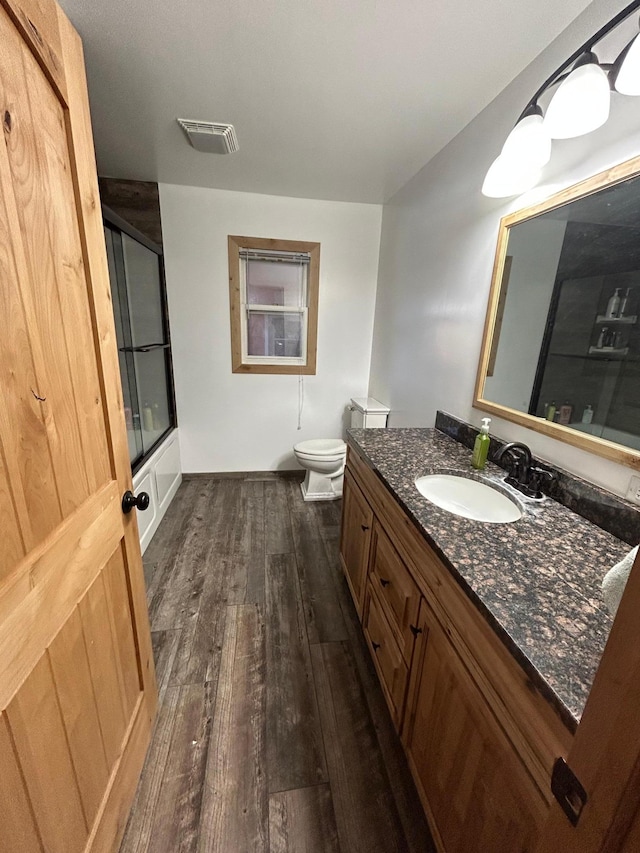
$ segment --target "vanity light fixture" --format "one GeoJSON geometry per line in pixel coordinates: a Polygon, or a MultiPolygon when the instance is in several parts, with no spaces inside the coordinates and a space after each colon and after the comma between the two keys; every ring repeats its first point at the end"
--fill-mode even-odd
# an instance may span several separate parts
{"type": "Polygon", "coordinates": [[[544,122],[542,110],[537,104],[530,104],[508,136],[503,146],[501,156],[514,160],[518,160],[532,168],[541,168],[549,162],[551,155],[551,138],[544,122]]]}
{"type": "Polygon", "coordinates": [[[507,137],[501,153],[490,165],[481,191],[487,197],[502,198],[517,195],[533,187],[538,182],[542,169],[551,158],[551,139],[568,139],[586,134],[603,125],[609,117],[611,90],[627,95],[640,95],[640,33],[636,35],[613,63],[601,63],[592,49],[640,7],[640,0],[634,0],[566,60],[545,82],[534,95],[507,137]],[[544,114],[539,102],[544,95],[552,88],[556,88],[544,114]]]}
{"type": "Polygon", "coordinates": [[[540,178],[540,168],[527,168],[518,161],[505,157],[501,154],[494,161],[488,171],[483,184],[482,191],[483,195],[493,198],[500,198],[522,194],[536,185],[540,178]]]}
{"type": "Polygon", "coordinates": [[[525,111],[506,139],[501,153],[492,164],[487,174],[481,192],[488,197],[499,198],[522,193],[533,187],[539,181],[541,168],[549,161],[551,154],[551,139],[543,124],[542,110],[536,105],[530,105],[525,111]]]}
{"type": "Polygon", "coordinates": [[[567,139],[584,135],[603,125],[608,120],[610,105],[610,85],[606,72],[602,69],[594,52],[587,51],[576,62],[573,69],[558,87],[549,104],[544,119],[544,126],[552,139],[567,139]]]}
{"type": "Polygon", "coordinates": [[[636,96],[640,95],[640,32],[624,49],[614,63],[609,76],[615,90],[624,95],[636,96]]]}

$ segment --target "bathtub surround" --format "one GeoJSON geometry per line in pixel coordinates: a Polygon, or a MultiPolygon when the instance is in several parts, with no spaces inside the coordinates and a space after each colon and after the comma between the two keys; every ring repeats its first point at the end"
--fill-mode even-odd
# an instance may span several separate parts
{"type": "Polygon", "coordinates": [[[366,397],[369,376],[382,206],[310,200],[164,184],[160,186],[168,296],[183,469],[189,473],[296,469],[293,445],[312,438],[340,438],[349,422],[347,405],[353,396],[366,397]],[[320,266],[317,372],[315,376],[239,375],[231,371],[227,238],[231,233],[321,243],[320,266]],[[300,407],[302,428],[297,430],[300,407]]]}
{"type": "MultiPolygon", "coordinates": [[[[535,458],[534,464],[553,473],[551,485],[544,490],[551,498],[616,537],[631,545],[637,544],[640,540],[640,511],[637,506],[557,466],[542,458],[535,458]]],[[[443,411],[438,411],[436,415],[435,428],[472,451],[479,429],[443,411]]],[[[506,440],[492,434],[488,459],[504,469],[504,462],[496,461],[496,455],[506,440]]]]}

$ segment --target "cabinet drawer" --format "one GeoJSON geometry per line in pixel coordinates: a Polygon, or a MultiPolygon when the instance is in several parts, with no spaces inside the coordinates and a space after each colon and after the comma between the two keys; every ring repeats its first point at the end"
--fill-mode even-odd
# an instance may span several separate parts
{"type": "Polygon", "coordinates": [[[420,591],[391,542],[377,521],[374,526],[372,563],[370,573],[370,582],[384,611],[401,653],[406,663],[410,664],[414,643],[420,600],[420,591]]]}
{"type": "Polygon", "coordinates": [[[394,723],[399,728],[402,718],[408,678],[408,669],[393,634],[375,594],[370,585],[367,586],[368,598],[364,628],[365,635],[377,670],[394,723]]]}

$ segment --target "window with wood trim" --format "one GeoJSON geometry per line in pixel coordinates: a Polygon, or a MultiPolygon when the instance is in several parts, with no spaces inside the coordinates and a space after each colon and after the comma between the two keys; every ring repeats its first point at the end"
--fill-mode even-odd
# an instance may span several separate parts
{"type": "Polygon", "coordinates": [[[311,375],[316,373],[316,357],[320,243],[234,236],[228,236],[231,325],[232,369],[235,373],[257,373],[311,375]]]}

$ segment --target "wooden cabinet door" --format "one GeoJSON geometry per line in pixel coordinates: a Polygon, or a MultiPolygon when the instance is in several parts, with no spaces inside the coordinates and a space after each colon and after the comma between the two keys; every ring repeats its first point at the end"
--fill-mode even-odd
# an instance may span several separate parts
{"type": "Polygon", "coordinates": [[[3,139],[0,149],[0,763],[0,848],[7,851],[61,853],[113,850],[124,827],[149,737],[156,697],[136,516],[123,514],[120,499],[131,483],[115,337],[80,39],[53,0],[0,0],[0,116],[3,139]]]}
{"type": "Polygon", "coordinates": [[[440,849],[449,853],[469,853],[473,851],[533,851],[548,807],[492,714],[491,710],[427,605],[422,602],[419,625],[422,629],[414,659],[403,740],[433,832],[440,849]]]}
{"type": "Polygon", "coordinates": [[[358,615],[362,618],[367,569],[368,565],[373,519],[373,513],[362,493],[347,468],[344,478],[342,520],[340,551],[341,561],[356,607],[358,615]]]}

